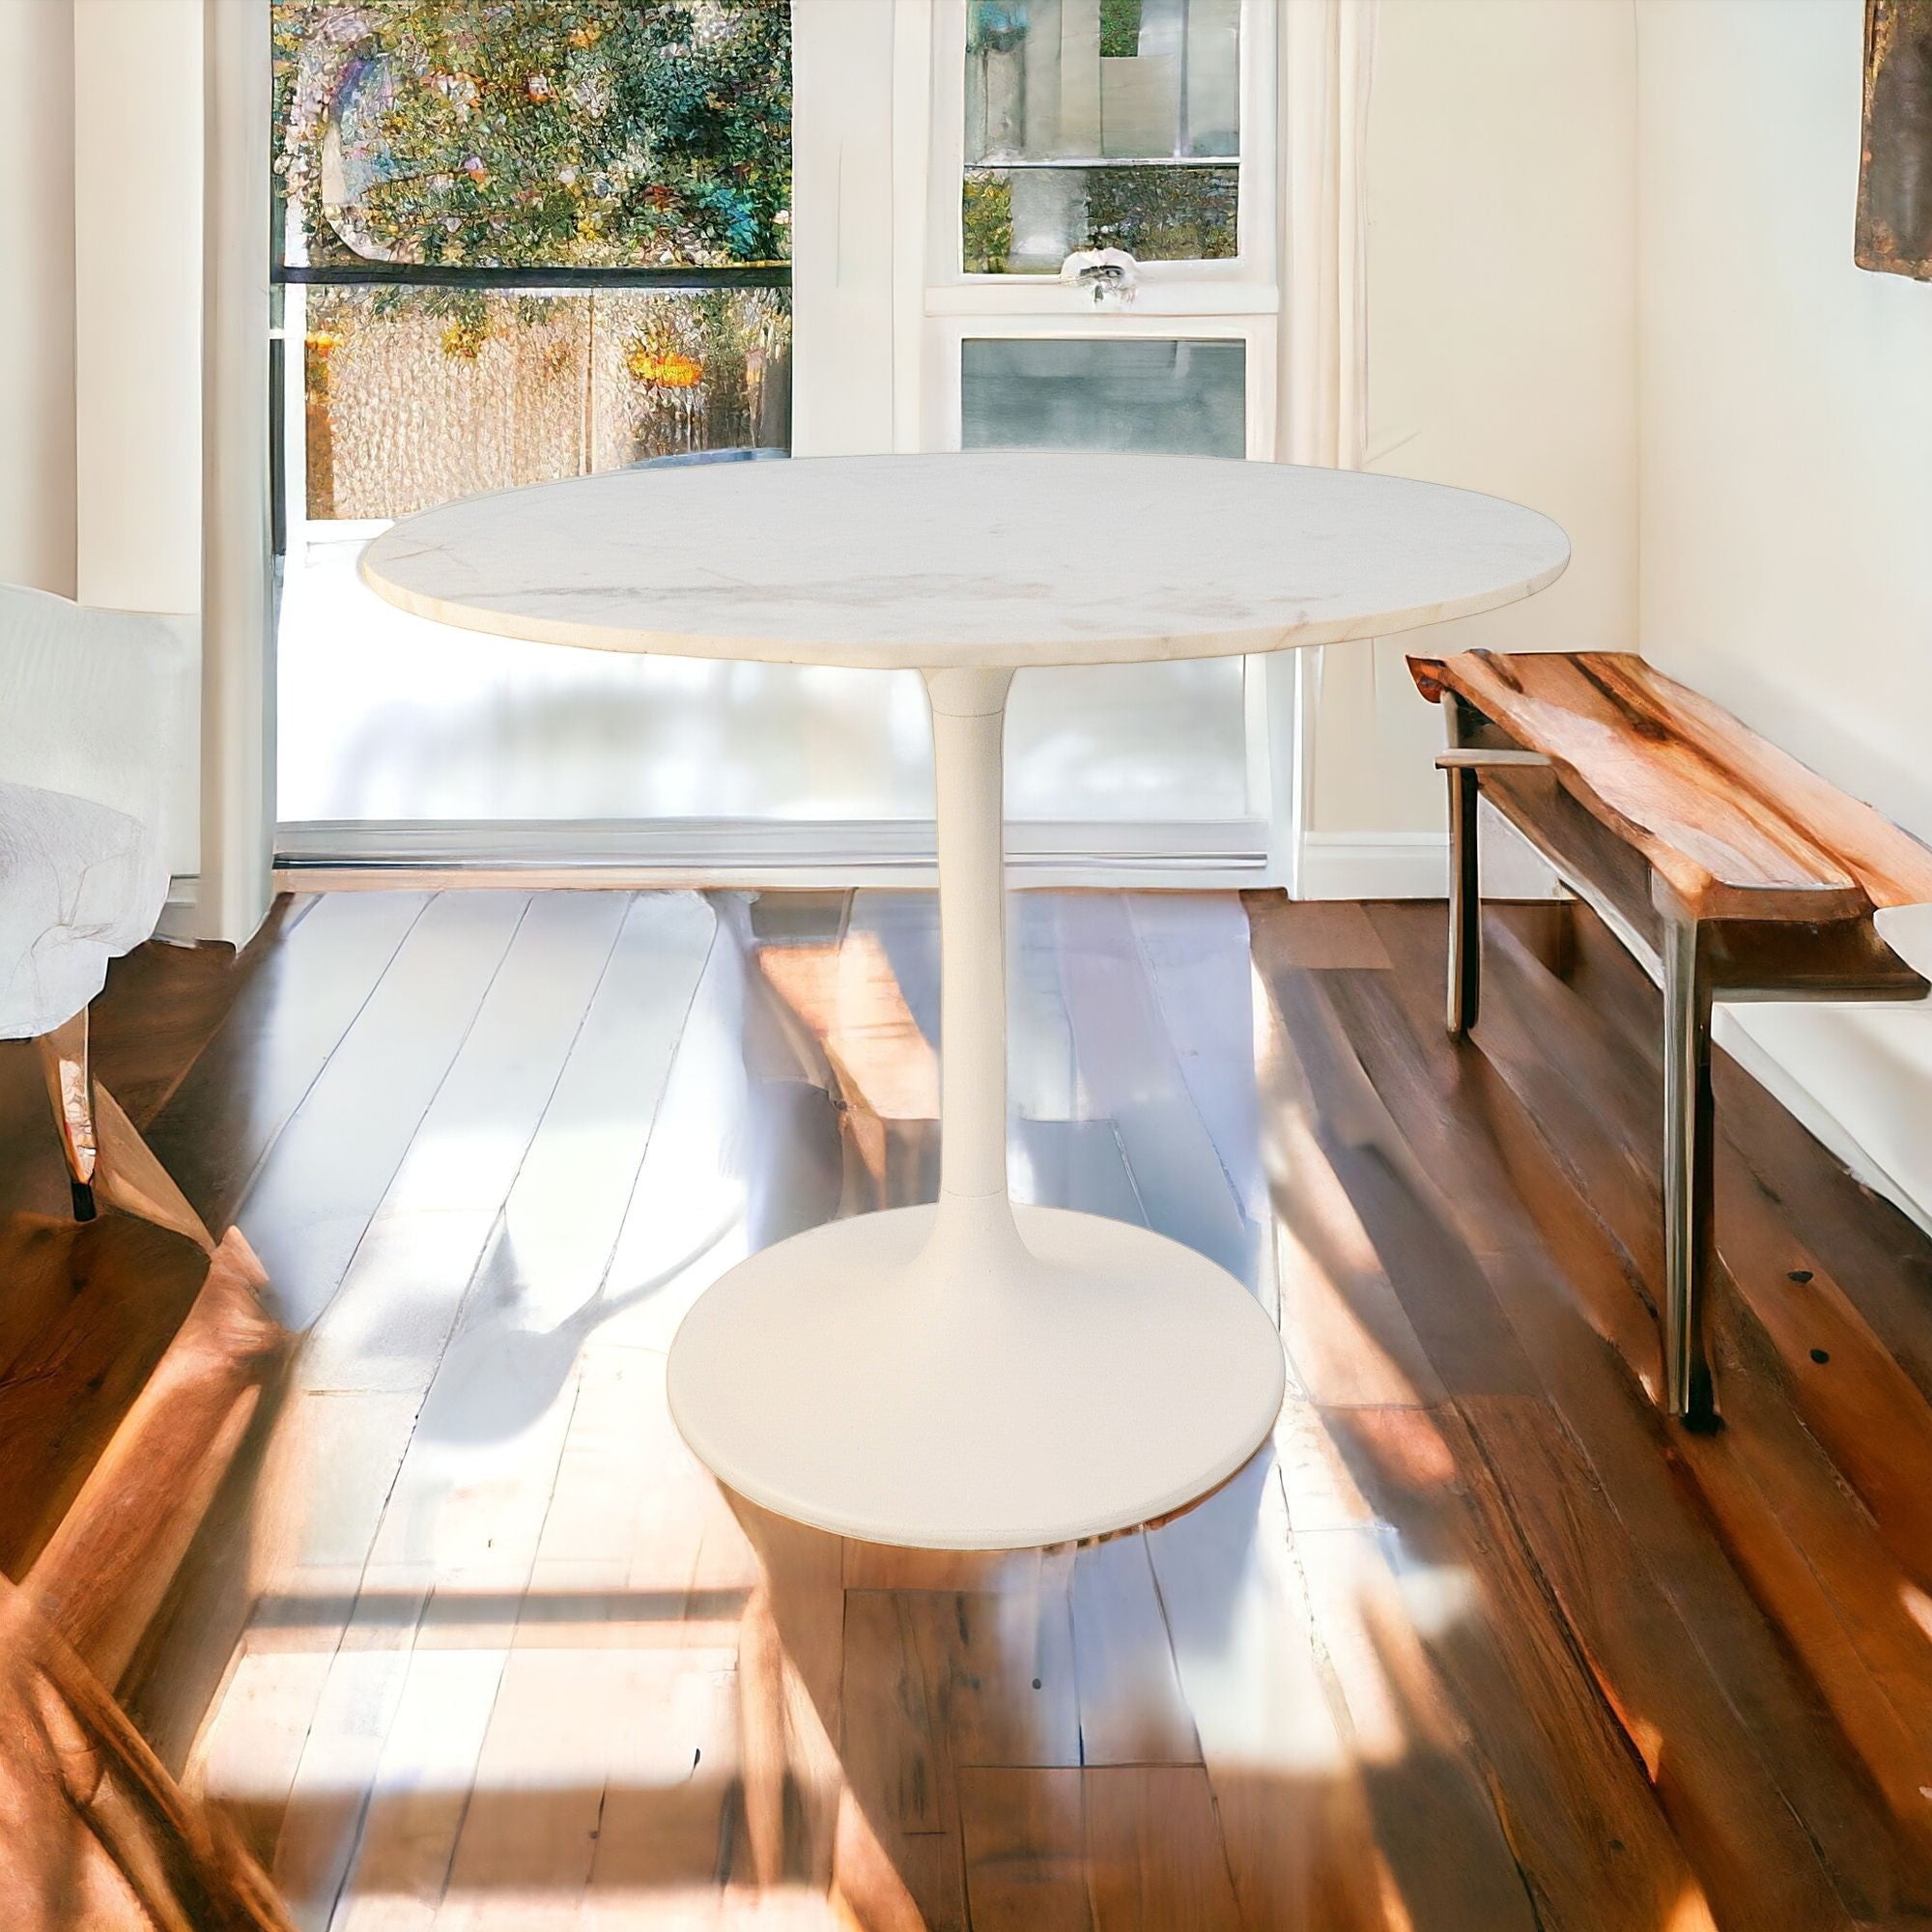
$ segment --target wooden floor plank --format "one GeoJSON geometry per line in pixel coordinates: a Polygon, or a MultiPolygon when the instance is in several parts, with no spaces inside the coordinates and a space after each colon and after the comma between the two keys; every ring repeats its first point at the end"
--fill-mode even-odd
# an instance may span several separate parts
{"type": "MultiPolygon", "coordinates": [[[[1718,1151],[1716,1214],[1719,1253],[1747,1310],[1772,1346],[1799,1413],[1871,1511],[1891,1553],[1921,1586],[1932,1587],[1932,1492],[1919,1477],[1932,1459],[1932,1405],[1859,1312],[1834,1277],[1782,1215],[1776,1201],[1726,1142],[1718,1151]]],[[[1621,1208],[1605,1208],[1605,1219],[1633,1253],[1648,1281],[1662,1273],[1657,1220],[1660,1089],[1646,1065],[1641,1078],[1619,1080],[1633,1061],[1598,1030],[1572,1023],[1562,1029],[1564,1052],[1575,1059],[1580,1083],[1604,1100],[1599,1117],[1610,1144],[1641,1180],[1638,1198],[1621,1208]]],[[[1497,939],[1498,965],[1516,1002],[1550,1016],[1578,1010],[1575,998],[1535,971],[1506,932],[1497,939]]]]}
{"type": "Polygon", "coordinates": [[[1386,1924],[1377,1847],[1366,1787],[1343,1713],[1332,1706],[1278,1470],[1265,1451],[1215,1495],[1148,1533],[1147,1540],[1174,1646],[1179,1682],[1198,1732],[1235,1893],[1246,1927],[1314,1926],[1350,1932],[1386,1924]]]}
{"type": "MultiPolygon", "coordinates": [[[[1849,1921],[1798,1819],[1784,1803],[1750,1736],[1710,1675],[1677,1612],[1571,1439],[1543,1404],[1506,1398],[1478,1398],[1459,1406],[1470,1435],[1458,1463],[1464,1481],[1499,1525],[1513,1526],[1574,1634],[1600,1691],[1636,1750],[1648,1780],[1708,1899],[1721,1900],[1723,1923],[1817,1928],[1849,1921]]],[[[1662,1905],[1688,1891],[1684,1871],[1653,1866],[1635,1891],[1662,1905]]]]}
{"type": "Polygon", "coordinates": [[[61,1520],[192,1306],[208,1271],[207,1257],[188,1241],[143,1223],[111,1216],[81,1227],[69,1220],[21,1215],[0,1219],[0,1572],[21,1580],[61,1520]]]}
{"type": "Polygon", "coordinates": [[[954,1772],[976,1766],[1078,1767],[1082,1758],[1069,1594],[1070,1551],[1065,1562],[1048,1560],[1034,1572],[1031,1586],[995,1591],[921,1592],[908,1598],[923,1656],[929,1661],[927,1686],[954,1772]]]}
{"type": "Polygon", "coordinates": [[[271,1312],[291,1328],[307,1329],[331,1300],[367,1226],[402,1161],[485,996],[528,904],[526,895],[440,895],[425,908],[247,1184],[235,1214],[269,1273],[271,1312]]]}
{"type": "Polygon", "coordinates": [[[1250,928],[1244,905],[1233,895],[1195,900],[1167,894],[1133,894],[1124,896],[1128,926],[1151,989],[1160,1032],[1173,1056],[1179,1082],[1207,1132],[1244,1221],[1255,1222],[1265,1212],[1265,1185],[1259,1155],[1259,1100],[1253,1074],[1254,1015],[1250,928]]]}
{"type": "Polygon", "coordinates": [[[98,1078],[110,1088],[137,1128],[146,1129],[173,1094],[260,966],[273,958],[289,942],[295,928],[320,902],[313,895],[275,898],[258,932],[240,950],[218,945],[179,946],[153,940],[111,963],[105,987],[90,1009],[90,1050],[98,1078]]]}
{"type": "Polygon", "coordinates": [[[1072,1649],[1084,1765],[1199,1764],[1202,1748],[1176,1669],[1173,1647],[1143,1535],[1132,1533],[1080,1546],[1073,1559],[1070,1591],[1072,1649]]]}
{"type": "Polygon", "coordinates": [[[589,1305],[607,1280],[668,1078],[715,937],[717,921],[707,903],[695,894],[664,893],[636,895],[544,1115],[543,1124],[520,1166],[505,1209],[504,1240],[521,1276],[519,1297],[528,1325],[557,1338],[555,1323],[608,1321],[612,1308],[589,1305]]]}
{"type": "MultiPolygon", "coordinates": [[[[1891,1550],[1923,1584],[1932,1566],[1932,1511],[1912,1472],[1932,1458],[1932,1406],[1798,1233],[1783,1222],[1776,1203],[1726,1142],[1718,1151],[1716,1218],[1719,1252],[1751,1316],[1763,1330],[1781,1364],[1798,1410],[1875,1513],[1891,1550]]],[[[1661,1229],[1656,1207],[1659,1186],[1661,1087],[1647,1064],[1627,1053],[1598,1025],[1576,1024],[1584,1010],[1574,995],[1536,969],[1506,930],[1495,940],[1496,971],[1509,990],[1509,1010],[1522,1009],[1550,1026],[1562,1015],[1561,1050],[1574,1081],[1600,1100],[1596,1119],[1608,1144],[1605,1159],[1591,1161],[1594,1174],[1615,1165],[1637,1178],[1634,1191],[1593,1189],[1593,1202],[1650,1281],[1661,1276],[1661,1229]]]]}
{"type": "Polygon", "coordinates": [[[1084,1778],[1084,1847],[1094,1932],[1133,1932],[1158,1925],[1200,1927],[1202,1932],[1233,1932],[1240,1923],[1208,1776],[1199,1766],[1139,1764],[1090,1769],[1084,1778]]]}
{"type": "Polygon", "coordinates": [[[1718,1120],[1724,1139],[1739,1149],[1758,1180],[1799,1230],[1896,1361],[1928,1401],[1932,1401],[1932,1241],[1890,1202],[1882,1199],[1823,1152],[1803,1125],[1724,1056],[1715,1070],[1718,1120]]]}
{"type": "MultiPolygon", "coordinates": [[[[598,1297],[687,1006],[710,945],[711,920],[701,902],[683,895],[632,906],[548,1098],[534,1139],[514,1169],[507,1198],[448,1347],[439,1355],[409,1451],[376,1537],[293,1797],[276,1866],[293,1892],[319,1905],[341,1891],[382,1776],[383,1741],[393,1738],[407,1771],[414,1746],[395,1726],[412,1673],[412,1653],[454,1645],[508,1656],[540,1543],[578,1391],[578,1351],[604,1313],[598,1297]],[[601,1164],[585,1164],[580,1150],[592,1122],[605,1130],[601,1164]],[[309,1801],[315,1788],[340,1794],[339,1802],[309,1801]]],[[[425,1882],[440,1869],[433,1845],[421,1853],[425,1882]]]]}
{"type": "Polygon", "coordinates": [[[622,894],[545,894],[532,901],[434,1099],[423,1117],[331,1303],[314,1326],[298,1367],[303,1387],[423,1390],[440,1357],[455,1313],[547,1107],[599,982],[607,970],[627,906],[622,894]]]}
{"type": "Polygon", "coordinates": [[[418,892],[324,895],[265,959],[147,1132],[152,1149],[210,1227],[218,1233],[229,1224],[256,1169],[373,992],[431,897],[418,892]]]}
{"type": "MultiPolygon", "coordinates": [[[[1462,1655],[1431,1651],[1423,1634],[1445,1617],[1441,1594],[1465,1612],[1454,1572],[1425,1557],[1429,1569],[1406,1571],[1406,1599],[1384,1532],[1344,1529],[1298,1537],[1294,1551],[1308,1593],[1318,1655],[1353,1760],[1360,1766],[1374,1838],[1388,1889],[1408,1918],[1447,1928],[1535,1928],[1535,1887],[1518,1861],[1535,1846],[1515,1847],[1509,1833],[1519,1822],[1492,1769],[1498,1758],[1515,1770],[1501,1745],[1516,1742],[1520,1712],[1478,1713],[1465,1684],[1452,1673],[1462,1655]],[[1503,1737],[1483,1734],[1478,1719],[1492,1714],[1506,1727],[1503,1737]]],[[[1400,1439],[1429,1438],[1430,1421],[1421,1410],[1346,1410],[1351,1430],[1386,1422],[1400,1439]]],[[[1470,1626],[1471,1647],[1482,1658],[1482,1626],[1470,1626]]]]}
{"type": "MultiPolygon", "coordinates": [[[[1911,1793],[1932,1785],[1932,1676],[1926,1675],[1927,1633],[1912,1612],[1911,1583],[1861,1513],[1843,1508],[1837,1473],[1782,1394],[1773,1398],[1766,1384],[1777,1381],[1776,1334],[1764,1329],[1751,1303],[1762,1283],[1745,1270],[1713,1283],[1711,1321],[1726,1371],[1724,1404],[1736,1426],[1712,1438],[1681,1437],[1680,1454],[1720,1523],[1732,1553],[1790,1642],[1816,1650],[1807,1660],[1853,1748],[1889,1794],[1894,1817],[1928,1856],[1932,1856],[1932,1817],[1911,1793]],[[1823,1560],[1821,1544],[1838,1559],[1823,1560]]],[[[1584,1015],[1571,1014],[1563,1047],[1601,1068],[1598,1110],[1587,1126],[1572,1120],[1563,1127],[1575,1160],[1587,1160],[1602,1147],[1593,1174],[1612,1167],[1638,1178],[1626,1186],[1591,1186],[1592,1208],[1629,1251],[1655,1251],[1655,1207],[1642,1182],[1641,1130],[1630,1116],[1641,1095],[1609,1077],[1613,1057],[1591,1036],[1584,1015]]],[[[1508,1077],[1522,1079],[1526,1104],[1547,1104],[1551,1079],[1533,1070],[1518,1019],[1512,1017],[1491,1029],[1488,1050],[1509,1054],[1508,1077]]],[[[1505,937],[1499,952],[1520,1005],[1570,996],[1559,985],[1542,983],[1505,937]]]]}
{"type": "Polygon", "coordinates": [[[1272,891],[1242,894],[1254,930],[1255,953],[1276,966],[1320,969],[1378,970],[1391,965],[1381,938],[1365,906],[1353,901],[1319,901],[1293,903],[1272,891]]]}
{"type": "Polygon", "coordinates": [[[1058,902],[1063,996],[1072,1028],[1079,1076],[1093,1112],[1113,1120],[1150,1226],[1248,1280],[1254,1271],[1258,1238],[1184,1076],[1126,906],[1117,895],[1067,895],[1058,902]]]}
{"type": "Polygon", "coordinates": [[[1299,1042],[1292,1038],[1271,987],[1272,1017],[1263,1015],[1257,1074],[1264,1105],[1264,1145],[1276,1239],[1281,1331],[1298,1395],[1330,1406],[1424,1404],[1443,1400],[1445,1391],[1391,1281],[1388,1268],[1329,1153],[1355,1131],[1352,1123],[1340,1137],[1328,1126],[1299,1042]]]}
{"type": "MultiPolygon", "coordinates": [[[[1932,1242],[1894,1204],[1880,1197],[1822,1151],[1806,1128],[1726,1054],[1719,1052],[1714,1069],[1719,1133],[1744,1155],[1760,1183],[1818,1254],[1902,1369],[1932,1400],[1932,1242]]],[[[1653,1068],[1661,1065],[1662,1036],[1659,994],[1627,952],[1595,917],[1579,911],[1575,923],[1576,987],[1593,1010],[1614,1025],[1622,1048],[1653,1068]]]]}
{"type": "Polygon", "coordinates": [[[856,1792],[876,1819],[901,1833],[949,1833],[957,1829],[951,1757],[911,1596],[895,1592],[849,1591],[845,1596],[841,1723],[842,1756],[856,1792]]]}
{"type": "Polygon", "coordinates": [[[1379,1263],[1408,1328],[1429,1362],[1434,1383],[1448,1395],[1530,1395],[1537,1387],[1535,1376],[1489,1283],[1477,1252],[1465,1242],[1444,1191],[1461,1184],[1453,1172],[1438,1179],[1408,1144],[1360,1061],[1351,1034],[1389,1004],[1379,977],[1290,971],[1270,973],[1268,988],[1308,1078],[1317,1087],[1323,1120],[1349,1123],[1344,1131],[1330,1125],[1321,1136],[1322,1152],[1379,1263]]]}
{"type": "Polygon", "coordinates": [[[692,1301],[736,1260],[837,1214],[847,1183],[838,1115],[823,1058],[794,1015],[786,1014],[757,964],[759,949],[742,895],[717,894],[706,900],[713,922],[712,942],[689,1000],[684,1030],[657,1102],[655,1122],[619,1232],[601,1331],[614,1341],[665,1350],[692,1301]]]}
{"type": "Polygon", "coordinates": [[[1010,1104],[1021,1120],[1047,1122],[1072,1122],[1091,1119],[1088,1101],[1081,1090],[1071,1020],[1066,1008],[1058,937],[1058,895],[1026,893],[1009,896],[1008,901],[1010,1104]]]}
{"type": "Polygon", "coordinates": [[[960,1774],[960,1798],[969,1898],[975,1932],[1095,1932],[1088,1887],[1083,1795],[1085,1780],[1077,1769],[974,1768],[960,1774]]]}
{"type": "MultiPolygon", "coordinates": [[[[1515,1535],[1509,1517],[1477,1469],[1461,1477],[1469,1499],[1470,1569],[1481,1609],[1471,1611],[1470,1641],[1447,1637],[1437,1648],[1480,1747],[1492,1765],[1506,1828],[1543,1919],[1576,1925],[1708,1924],[1713,1921],[1701,1883],[1661,1814],[1631,1738],[1597,1687],[1575,1668],[1575,1633],[1549,1603],[1546,1579],[1515,1535]]],[[[1741,1916],[1733,1923],[1804,1922],[1797,1909],[1775,1921],[1741,1916]]]]}

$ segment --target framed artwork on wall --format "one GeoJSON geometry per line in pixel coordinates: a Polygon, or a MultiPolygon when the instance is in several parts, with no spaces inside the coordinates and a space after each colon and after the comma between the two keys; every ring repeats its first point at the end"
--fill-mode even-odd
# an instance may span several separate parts
{"type": "Polygon", "coordinates": [[[1932,280],[1932,0],[1866,0],[1862,138],[1855,249],[1859,267],[1932,280]]]}

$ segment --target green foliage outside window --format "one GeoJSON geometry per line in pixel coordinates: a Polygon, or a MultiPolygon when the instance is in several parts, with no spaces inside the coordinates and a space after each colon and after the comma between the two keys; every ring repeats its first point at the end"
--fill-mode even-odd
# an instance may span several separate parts
{"type": "Polygon", "coordinates": [[[1142,0],[1100,0],[1099,18],[1099,50],[1102,57],[1133,57],[1139,54],[1143,9],[1142,0]]]}
{"type": "MultiPolygon", "coordinates": [[[[1231,259],[1237,250],[1238,167],[1178,169],[1095,167],[1076,171],[1080,185],[1077,222],[1063,238],[1067,253],[1076,248],[1120,247],[1145,261],[1231,259]]],[[[963,267],[969,274],[1057,273],[1058,260],[1013,261],[1012,171],[985,167],[966,173],[962,202],[963,267]]]]}
{"type": "Polygon", "coordinates": [[[391,516],[470,491],[597,469],[666,454],[748,443],[783,446],[788,435],[790,123],[790,0],[273,0],[275,163],[287,233],[322,283],[303,298],[306,502],[312,519],[391,516]],[[562,292],[427,284],[411,276],[416,266],[504,270],[770,267],[770,287],[562,292]],[[329,270],[368,263],[393,265],[393,279],[373,287],[328,286],[329,270]]]}
{"type": "Polygon", "coordinates": [[[787,260],[790,188],[790,0],[276,0],[273,13],[279,169],[316,264],[364,260],[476,266],[714,266],[787,260]]]}

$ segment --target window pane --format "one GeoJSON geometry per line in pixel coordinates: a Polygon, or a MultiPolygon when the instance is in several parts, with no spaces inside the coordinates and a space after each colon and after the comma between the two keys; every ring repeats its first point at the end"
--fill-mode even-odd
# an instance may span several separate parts
{"type": "Polygon", "coordinates": [[[1077,248],[1114,245],[1148,260],[1225,259],[1236,253],[1239,127],[1238,0],[972,0],[967,44],[963,265],[968,272],[1052,272],[1077,248]]]}
{"type": "Polygon", "coordinates": [[[290,207],[290,258],[324,265],[360,260],[477,266],[719,266],[781,262],[789,256],[790,0],[277,0],[273,8],[279,171],[290,207]]]}
{"type": "Polygon", "coordinates": [[[1115,339],[973,339],[962,343],[961,447],[1088,449],[1240,457],[1245,454],[1245,343],[1238,341],[1115,339]]]}
{"type": "Polygon", "coordinates": [[[1118,247],[1142,260],[1208,260],[1232,258],[1236,252],[1238,170],[1233,166],[1212,168],[978,169],[967,175],[962,211],[963,267],[968,273],[1056,273],[1068,255],[1081,248],[1118,247]]]}
{"type": "Polygon", "coordinates": [[[466,291],[319,288],[309,291],[305,348],[306,512],[311,519],[387,519],[476,492],[619,468],[650,458],[706,449],[787,445],[790,298],[776,291],[640,292],[497,295],[466,291]]]}

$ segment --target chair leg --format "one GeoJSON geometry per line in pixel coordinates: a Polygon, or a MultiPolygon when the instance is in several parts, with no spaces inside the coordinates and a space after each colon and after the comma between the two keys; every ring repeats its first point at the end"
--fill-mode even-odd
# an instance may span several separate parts
{"type": "Polygon", "coordinates": [[[1712,1222],[1714,1107],[1710,1066],[1711,988],[1706,942],[1699,923],[1667,916],[1664,923],[1664,1159],[1665,1301],[1662,1323],[1664,1391],[1667,1410],[1692,1429],[1709,1430],[1719,1423],[1704,1336],[1704,1292],[1713,1253],[1712,1222]]]}
{"type": "Polygon", "coordinates": [[[1479,1014],[1481,967],[1481,906],[1477,833],[1479,792],[1476,770],[1465,767],[1448,768],[1450,839],[1449,943],[1446,1025],[1451,1037],[1461,1037],[1475,1026],[1479,1014]]]}
{"type": "Polygon", "coordinates": [[[54,1031],[38,1038],[37,1043],[69,1171],[74,1216],[79,1221],[91,1221],[98,1213],[93,1186],[98,1159],[98,1142],[88,1047],[88,1012],[86,1009],[54,1031]]]}

